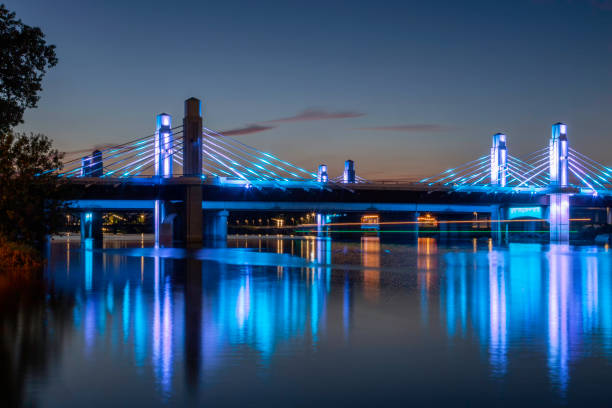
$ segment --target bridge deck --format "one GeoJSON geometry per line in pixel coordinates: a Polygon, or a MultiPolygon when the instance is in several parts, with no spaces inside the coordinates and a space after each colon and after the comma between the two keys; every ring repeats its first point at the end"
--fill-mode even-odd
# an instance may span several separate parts
{"type": "MultiPolygon", "coordinates": [[[[454,190],[450,188],[427,188],[413,183],[393,184],[360,183],[354,184],[318,183],[313,181],[251,185],[213,182],[196,178],[174,178],[170,179],[148,178],[130,180],[106,178],[80,178],[69,181],[72,187],[71,200],[74,208],[104,208],[109,210],[152,209],[154,200],[183,200],[185,186],[202,185],[203,209],[303,211],[393,211],[488,212],[501,205],[533,206],[549,204],[548,192],[515,192],[511,194],[504,190],[483,192],[454,190]]],[[[612,200],[605,197],[574,196],[572,205],[602,207],[612,205],[612,200]]]]}

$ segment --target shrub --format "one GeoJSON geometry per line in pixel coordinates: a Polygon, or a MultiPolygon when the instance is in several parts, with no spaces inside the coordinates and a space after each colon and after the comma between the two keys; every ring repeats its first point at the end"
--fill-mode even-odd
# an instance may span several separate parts
{"type": "Polygon", "coordinates": [[[40,279],[44,264],[42,259],[40,253],[33,248],[26,245],[8,241],[0,237],[0,287],[13,286],[20,283],[28,283],[40,279]]]}

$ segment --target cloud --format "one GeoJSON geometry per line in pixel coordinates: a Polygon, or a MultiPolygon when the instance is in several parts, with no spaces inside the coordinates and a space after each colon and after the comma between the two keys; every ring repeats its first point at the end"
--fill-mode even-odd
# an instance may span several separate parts
{"type": "Polygon", "coordinates": [[[320,109],[307,109],[293,116],[270,120],[260,123],[279,123],[292,122],[307,121],[320,120],[339,119],[360,117],[365,115],[364,113],[352,111],[342,111],[332,112],[320,109]]]}
{"type": "Polygon", "coordinates": [[[220,134],[228,136],[241,135],[256,133],[266,131],[275,127],[273,126],[265,126],[257,124],[252,124],[254,125],[249,125],[241,128],[237,128],[223,131],[219,132],[220,134]]]}
{"type": "Polygon", "coordinates": [[[110,148],[116,145],[108,144],[103,144],[101,145],[97,145],[92,148],[69,151],[68,151],[64,153],[68,156],[80,154],[87,155],[91,154],[94,150],[102,150],[110,148]]]}
{"type": "Polygon", "coordinates": [[[441,131],[449,129],[445,126],[434,124],[406,124],[404,125],[378,126],[371,127],[367,127],[355,128],[355,130],[376,131],[385,131],[408,132],[434,132],[441,131]]]}
{"type": "Polygon", "coordinates": [[[243,135],[261,132],[277,127],[269,125],[282,123],[306,121],[321,120],[336,119],[353,118],[365,115],[364,113],[349,111],[338,111],[332,112],[321,109],[307,109],[293,116],[263,121],[240,128],[232,129],[219,132],[224,135],[230,136],[235,135],[243,135]]]}

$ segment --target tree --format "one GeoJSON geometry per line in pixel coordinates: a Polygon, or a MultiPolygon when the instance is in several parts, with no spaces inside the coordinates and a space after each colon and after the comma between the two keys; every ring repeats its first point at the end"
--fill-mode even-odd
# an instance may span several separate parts
{"type": "Polygon", "coordinates": [[[56,65],[57,61],[54,45],[47,45],[43,32],[37,27],[32,27],[24,24],[19,20],[15,19],[15,13],[9,11],[0,3],[0,131],[4,131],[23,122],[23,115],[26,108],[35,108],[39,99],[38,93],[42,90],[41,83],[47,69],[56,65]]]}
{"type": "Polygon", "coordinates": [[[52,148],[52,143],[46,136],[38,134],[34,135],[18,134],[9,131],[0,133],[0,238],[15,242],[20,242],[39,247],[45,242],[46,235],[56,232],[63,220],[66,208],[64,198],[66,186],[56,175],[52,174],[52,170],[60,168],[62,155],[57,150],[52,148]]]}

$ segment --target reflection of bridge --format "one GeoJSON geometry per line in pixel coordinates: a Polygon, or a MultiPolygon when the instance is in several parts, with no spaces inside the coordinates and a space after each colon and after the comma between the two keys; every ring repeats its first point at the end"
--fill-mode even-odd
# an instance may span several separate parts
{"type": "Polygon", "coordinates": [[[316,211],[320,231],[324,230],[328,213],[344,211],[412,212],[416,218],[422,211],[435,212],[489,213],[499,239],[502,228],[501,221],[517,215],[537,214],[549,220],[551,241],[568,241],[570,207],[589,207],[606,211],[607,224],[612,222],[612,170],[569,147],[566,124],[558,123],[553,126],[549,145],[522,160],[508,154],[505,134],[494,134],[491,153],[458,167],[415,183],[385,183],[369,181],[356,175],[353,162],[348,159],[342,177],[328,177],[326,165],[320,165],[314,173],[202,126],[200,100],[192,98],[185,102],[185,115],[182,126],[172,128],[170,115],[158,114],[155,134],[103,150],[96,150],[89,156],[66,162],[64,167],[53,172],[77,186],[72,206],[82,212],[81,223],[82,236],[99,242],[102,236],[101,215],[104,211],[129,210],[154,210],[156,244],[198,246],[204,237],[226,237],[228,211],[316,211]]]}
{"type": "MultiPolygon", "coordinates": [[[[608,359],[612,357],[612,341],[603,334],[612,332],[612,258],[604,248],[573,252],[567,245],[511,244],[505,249],[484,248],[474,239],[474,252],[439,247],[434,238],[419,238],[417,247],[385,246],[378,237],[362,237],[358,243],[338,243],[328,238],[274,239],[249,236],[228,239],[229,249],[195,251],[185,260],[183,250],[139,248],[85,252],[70,255],[70,240],[52,246],[52,264],[58,272],[50,276],[59,293],[76,292],[74,311],[62,314],[78,324],[88,348],[115,346],[113,339],[125,339],[120,352],[131,358],[153,374],[165,393],[178,384],[175,378],[183,368],[187,380],[195,381],[206,371],[216,372],[228,358],[255,350],[263,365],[276,353],[287,354],[287,339],[316,343],[351,340],[354,344],[369,340],[379,344],[386,334],[431,337],[430,327],[439,327],[450,339],[475,341],[481,348],[480,358],[488,359],[491,372],[495,377],[522,370],[512,363],[522,347],[511,347],[527,338],[534,339],[529,352],[543,357],[528,368],[534,376],[548,375],[563,393],[567,388],[578,366],[585,356],[583,344],[602,347],[608,359]],[[374,321],[381,323],[380,331],[365,331],[362,327],[372,327],[374,321]],[[233,347],[234,353],[224,352],[224,347],[233,347]]],[[[414,352],[415,343],[428,348],[428,342],[410,343],[400,343],[414,352]]]]}

